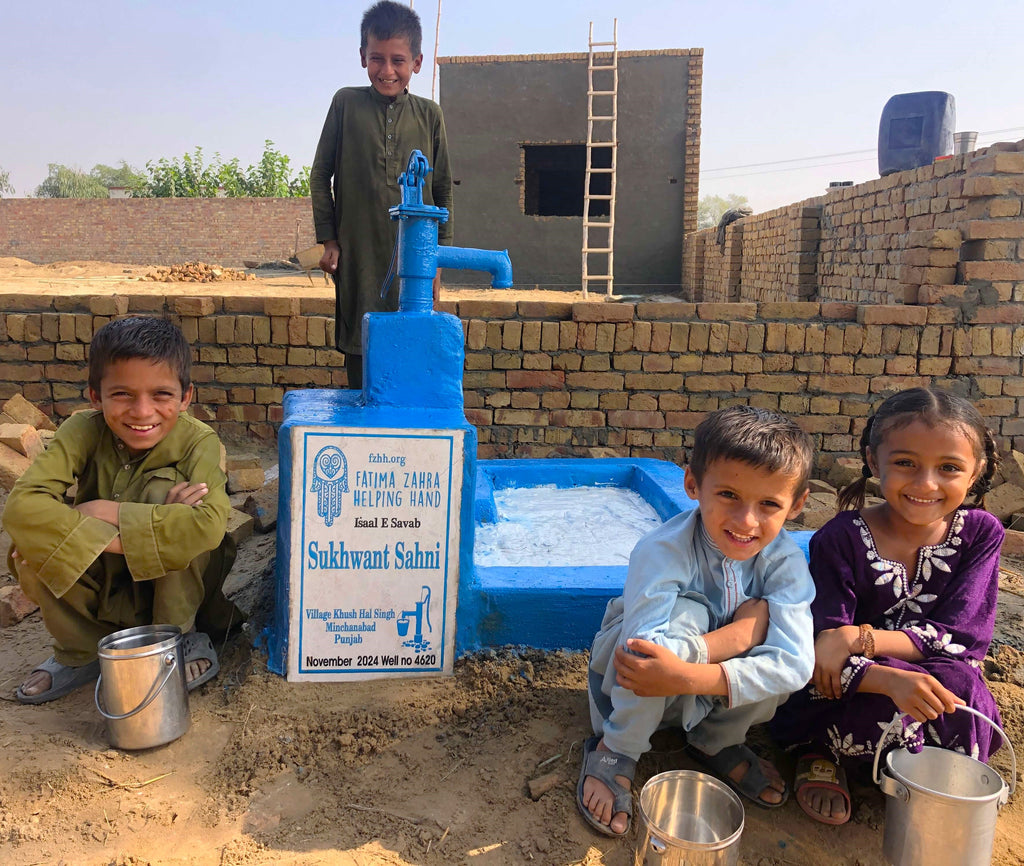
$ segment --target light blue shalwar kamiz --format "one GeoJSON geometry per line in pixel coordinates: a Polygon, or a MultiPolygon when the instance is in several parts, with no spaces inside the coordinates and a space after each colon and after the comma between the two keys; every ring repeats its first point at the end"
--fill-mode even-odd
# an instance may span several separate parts
{"type": "Polygon", "coordinates": [[[690,744],[710,755],[745,741],[748,728],[773,717],[776,707],[809,681],[814,665],[813,623],[809,608],[815,593],[805,556],[785,530],[752,559],[741,562],[727,558],[713,543],[703,526],[698,509],[679,514],[639,540],[631,555],[623,595],[610,601],[590,654],[589,689],[592,725],[609,749],[637,759],[651,748],[650,737],[658,728],[681,725],[690,744]],[[708,650],[703,636],[729,623],[740,604],[751,598],[765,599],[769,606],[769,626],[765,641],[744,655],[721,662],[728,684],[728,698],[699,695],[641,697],[615,684],[614,649],[631,637],[646,639],[670,649],[686,662],[708,663],[708,650]]]}

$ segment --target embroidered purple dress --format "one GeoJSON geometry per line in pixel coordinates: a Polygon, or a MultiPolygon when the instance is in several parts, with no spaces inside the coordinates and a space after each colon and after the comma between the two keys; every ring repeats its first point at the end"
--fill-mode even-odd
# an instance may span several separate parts
{"type": "MultiPolygon", "coordinates": [[[[1004,531],[997,518],[984,510],[961,508],[955,513],[945,540],[920,549],[915,573],[909,574],[903,564],[881,558],[866,522],[854,511],[841,512],[811,538],[810,567],[818,591],[812,606],[815,633],[843,625],[867,623],[878,629],[903,630],[925,657],[916,664],[878,655],[872,661],[858,655],[850,656],[841,674],[842,698],[826,699],[811,683],[780,707],[770,726],[773,735],[785,746],[812,744],[828,747],[837,758],[872,760],[881,735],[897,710],[889,696],[856,692],[868,666],[875,664],[929,673],[973,708],[999,724],[996,702],[984,683],[981,666],[993,635],[997,601],[999,557],[1004,531]]],[[[1002,742],[995,730],[972,714],[955,711],[923,724],[905,716],[901,743],[915,749],[923,745],[940,745],[985,761],[1002,742]]]]}

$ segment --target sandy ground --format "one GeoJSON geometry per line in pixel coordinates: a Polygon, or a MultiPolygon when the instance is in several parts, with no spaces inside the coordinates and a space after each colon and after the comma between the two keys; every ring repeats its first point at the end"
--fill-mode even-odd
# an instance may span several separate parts
{"type": "MultiPolygon", "coordinates": [[[[14,866],[53,864],[84,866],[283,864],[346,866],[569,864],[626,866],[632,862],[634,839],[612,840],[593,833],[576,814],[575,793],[581,742],[588,733],[584,654],[503,649],[461,659],[453,679],[379,681],[341,684],[290,684],[268,671],[259,643],[273,595],[274,538],[271,534],[245,540],[227,588],[251,614],[250,623],[220,647],[221,676],[191,695],[192,730],[172,744],[138,753],[113,750],[89,688],[51,704],[31,708],[14,702],[13,690],[50,649],[37,613],[0,633],[0,862],[14,866]],[[560,780],[536,802],[529,797],[527,781],[554,771],[560,780]]],[[[881,866],[885,799],[867,780],[853,780],[854,819],[841,828],[810,823],[792,800],[780,810],[747,809],[740,863],[744,866],[881,866]]],[[[986,670],[1011,742],[1024,745],[1024,581],[1010,572],[1001,599],[996,640],[986,670]]],[[[113,265],[78,265],[5,267],[0,261],[0,292],[46,293],[48,285],[71,294],[122,284],[113,265]]],[[[998,817],[993,864],[1024,864],[1024,800],[1016,796],[998,817]]],[[[664,733],[638,767],[637,786],[662,770],[689,767],[679,735],[664,733]]],[[[752,741],[791,774],[790,758],[774,751],[761,730],[754,729],[752,741]]],[[[267,279],[268,294],[283,279],[309,288],[304,274],[267,279]]],[[[1004,753],[993,762],[1005,778],[1011,777],[1004,753]]],[[[1024,562],[1007,562],[1008,569],[1024,573],[1024,562]]],[[[0,586],[13,581],[0,564],[0,586]]],[[[149,283],[160,292],[183,287],[149,283]]],[[[254,282],[236,284],[251,293],[254,282]]]]}
{"type": "MultiPolygon", "coordinates": [[[[112,750],[90,687],[52,704],[30,707],[13,701],[13,689],[48,652],[48,638],[37,614],[0,632],[0,862],[14,866],[45,864],[96,866],[279,864],[342,866],[573,864],[623,866],[632,863],[633,840],[610,840],[592,833],[578,817],[574,800],[581,741],[588,733],[584,654],[501,649],[459,660],[454,678],[335,684],[290,684],[268,671],[257,641],[272,598],[273,536],[255,536],[243,543],[229,585],[232,596],[252,613],[250,624],[220,647],[221,676],[191,695],[192,728],[179,741],[139,753],[112,750]],[[536,802],[528,796],[527,781],[555,771],[560,781],[536,802]]],[[[863,778],[852,783],[856,817],[846,826],[831,829],[808,821],[792,800],[778,811],[747,808],[740,863],[744,866],[875,866],[881,864],[885,798],[863,778]]],[[[987,669],[1012,743],[1024,744],[1024,634],[1019,580],[1003,594],[998,641],[987,669]]],[[[1024,862],[1024,804],[1016,796],[998,818],[994,863],[1000,866],[1024,862]]],[[[663,732],[638,767],[637,785],[659,771],[693,767],[683,755],[681,736],[663,732]]],[[[791,773],[791,760],[773,751],[762,730],[755,729],[752,741],[791,773]]],[[[1005,754],[994,763],[1009,778],[1005,754]]]]}
{"type": "MultiPolygon", "coordinates": [[[[153,267],[92,261],[65,261],[39,265],[18,258],[0,257],[0,294],[44,294],[57,292],[70,295],[121,295],[130,294],[198,296],[207,295],[274,297],[287,296],[334,298],[334,285],[326,282],[321,271],[315,270],[308,275],[301,270],[270,266],[240,271],[256,275],[256,280],[221,280],[210,283],[175,282],[171,283],[147,281],[141,278],[157,269],[153,267]]],[[[479,287],[442,287],[440,300],[529,298],[535,300],[583,301],[582,291],[524,290],[493,290],[481,282],[479,287]]],[[[589,291],[588,301],[604,302],[603,292],[589,291]]]]}

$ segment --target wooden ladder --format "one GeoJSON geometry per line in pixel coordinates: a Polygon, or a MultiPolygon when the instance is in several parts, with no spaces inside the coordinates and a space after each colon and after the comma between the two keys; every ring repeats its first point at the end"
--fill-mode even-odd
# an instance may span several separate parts
{"type": "Polygon", "coordinates": [[[594,42],[594,22],[590,22],[588,45],[588,112],[582,243],[582,294],[587,299],[590,282],[605,282],[607,299],[613,297],[614,273],[614,236],[617,148],[617,17],[613,24],[613,39],[609,42],[594,42]],[[590,255],[605,257],[605,270],[591,273],[590,255]],[[611,49],[604,52],[599,64],[595,51],[599,48],[611,49]],[[596,179],[601,192],[593,191],[596,179]],[[595,85],[595,72],[600,82],[600,86],[595,85]],[[595,166],[595,154],[600,158],[595,166]],[[607,62],[609,52],[612,62],[607,62]],[[591,229],[596,235],[591,239],[591,229]]]}

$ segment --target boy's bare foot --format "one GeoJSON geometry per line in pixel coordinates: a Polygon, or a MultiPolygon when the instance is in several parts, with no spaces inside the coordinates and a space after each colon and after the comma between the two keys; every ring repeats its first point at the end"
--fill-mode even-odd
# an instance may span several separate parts
{"type": "Polygon", "coordinates": [[[577,804],[585,820],[595,829],[605,835],[618,837],[627,834],[631,827],[633,800],[631,788],[636,769],[636,761],[630,757],[616,752],[607,747],[601,737],[594,736],[585,740],[577,791],[577,804]]]}
{"type": "Polygon", "coordinates": [[[785,782],[774,765],[768,760],[760,758],[744,743],[724,748],[714,755],[710,755],[691,745],[688,750],[691,757],[728,784],[737,792],[759,805],[768,808],[776,808],[785,803],[788,797],[788,790],[785,782]]]}
{"type": "Polygon", "coordinates": [[[74,667],[61,664],[52,657],[37,666],[16,691],[16,698],[19,702],[27,704],[39,704],[57,699],[95,680],[99,674],[99,662],[94,660],[82,666],[74,667]]]}
{"type": "Polygon", "coordinates": [[[182,644],[185,666],[186,687],[190,691],[210,680],[219,672],[219,661],[211,640],[208,635],[202,632],[191,631],[182,636],[182,644]]]}
{"type": "MultiPolygon", "coordinates": [[[[623,812],[612,812],[614,805],[614,795],[610,788],[596,777],[588,775],[584,781],[583,794],[583,804],[597,821],[607,826],[616,834],[623,834],[628,829],[630,814],[623,812]]],[[[616,775],[615,780],[626,789],[630,789],[632,778],[621,775],[616,775]]],[[[612,754],[606,746],[602,738],[597,746],[597,751],[612,754]]]]}
{"type": "Polygon", "coordinates": [[[206,658],[201,658],[196,660],[190,661],[185,665],[186,680],[186,684],[190,684],[208,670],[211,666],[212,662],[206,658]]]}
{"type": "Polygon", "coordinates": [[[28,696],[33,697],[50,689],[52,685],[52,677],[48,672],[41,670],[34,670],[24,682],[21,687],[22,693],[28,696]]]}
{"type": "MultiPolygon", "coordinates": [[[[761,790],[757,797],[767,805],[780,805],[784,800],[786,789],[786,784],[774,764],[764,758],[758,758],[761,771],[768,781],[768,786],[761,790]]],[[[728,776],[734,783],[741,784],[750,768],[751,764],[747,760],[735,766],[728,776]]]]}

